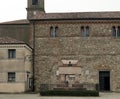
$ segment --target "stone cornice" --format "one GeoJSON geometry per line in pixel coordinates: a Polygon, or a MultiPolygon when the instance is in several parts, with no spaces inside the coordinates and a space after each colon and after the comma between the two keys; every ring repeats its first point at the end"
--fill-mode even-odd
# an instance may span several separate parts
{"type": "Polygon", "coordinates": [[[116,23],[120,23],[120,19],[118,20],[47,20],[41,21],[37,20],[39,21],[33,21],[37,24],[83,24],[96,23],[96,24],[99,23],[99,24],[102,23],[111,23],[115,24],[116,23]]]}
{"type": "Polygon", "coordinates": [[[28,46],[25,44],[0,44],[0,49],[3,48],[25,48],[30,51],[32,51],[32,49],[28,46]]]}

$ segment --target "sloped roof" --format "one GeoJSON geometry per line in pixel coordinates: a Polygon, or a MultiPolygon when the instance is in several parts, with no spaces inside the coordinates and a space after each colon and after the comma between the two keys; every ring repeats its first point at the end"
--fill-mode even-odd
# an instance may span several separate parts
{"type": "Polygon", "coordinates": [[[10,37],[0,37],[0,44],[25,44],[25,42],[14,39],[10,37]]]}
{"type": "MultiPolygon", "coordinates": [[[[37,15],[30,16],[29,19],[32,20],[60,20],[65,19],[65,20],[69,19],[67,20],[72,19],[81,19],[79,20],[86,19],[120,19],[120,11],[116,11],[115,13],[115,11],[111,12],[81,12],[67,13],[49,13],[39,12],[39,11],[35,14],[37,15]]],[[[17,25],[30,24],[29,20],[25,19],[21,19],[23,20],[17,20],[5,22],[0,23],[0,25],[17,25]]]]}
{"type": "Polygon", "coordinates": [[[5,22],[0,23],[0,25],[4,25],[9,24],[7,25],[11,24],[10,25],[12,24],[14,25],[21,24],[29,24],[29,21],[27,19],[23,19],[21,20],[17,20],[5,22]]]}
{"type": "Polygon", "coordinates": [[[33,15],[30,19],[32,20],[37,19],[41,20],[52,19],[107,19],[105,18],[114,19],[115,18],[120,19],[120,12],[119,11],[117,12],[83,12],[69,13],[46,13],[42,12],[44,13],[38,12],[37,11],[36,15],[33,15]]]}

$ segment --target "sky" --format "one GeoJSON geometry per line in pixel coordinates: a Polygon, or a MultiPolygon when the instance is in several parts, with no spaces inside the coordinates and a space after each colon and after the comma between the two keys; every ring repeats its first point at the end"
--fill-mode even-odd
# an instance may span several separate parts
{"type": "MultiPolygon", "coordinates": [[[[45,11],[48,13],[54,13],[58,12],[56,13],[63,12],[88,12],[105,11],[120,11],[120,0],[45,0],[45,11]]],[[[27,4],[27,0],[1,0],[0,5],[0,22],[11,21],[13,20],[26,19],[27,15],[27,10],[26,12],[27,4]]]]}

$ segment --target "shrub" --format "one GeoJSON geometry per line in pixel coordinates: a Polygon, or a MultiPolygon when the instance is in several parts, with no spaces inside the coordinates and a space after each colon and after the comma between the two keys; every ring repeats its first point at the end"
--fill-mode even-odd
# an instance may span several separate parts
{"type": "Polygon", "coordinates": [[[86,90],[49,90],[45,91],[40,91],[40,95],[43,96],[99,96],[99,92],[98,91],[86,90]]]}

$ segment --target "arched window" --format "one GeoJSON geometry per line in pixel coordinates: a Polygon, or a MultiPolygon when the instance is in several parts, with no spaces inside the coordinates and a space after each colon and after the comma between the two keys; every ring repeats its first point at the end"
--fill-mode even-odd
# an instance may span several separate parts
{"type": "Polygon", "coordinates": [[[89,26],[87,26],[86,29],[86,37],[90,36],[89,35],[89,26]]]}
{"type": "Polygon", "coordinates": [[[50,36],[53,37],[57,37],[58,27],[56,26],[55,28],[51,26],[50,29],[50,36]]]}
{"type": "Polygon", "coordinates": [[[81,36],[84,37],[84,26],[82,26],[81,29],[81,36]]]}
{"type": "Polygon", "coordinates": [[[120,37],[120,26],[118,26],[117,32],[117,36],[120,37]]]}
{"type": "Polygon", "coordinates": [[[112,34],[115,38],[116,36],[116,27],[114,25],[112,28],[112,34]]]}
{"type": "Polygon", "coordinates": [[[51,25],[50,30],[50,36],[53,37],[54,35],[54,29],[51,25]]]}
{"type": "Polygon", "coordinates": [[[86,26],[81,26],[81,36],[84,37],[88,37],[89,35],[89,26],[84,27],[86,26]]]}
{"type": "Polygon", "coordinates": [[[59,36],[58,35],[58,27],[56,25],[55,30],[55,37],[59,36]]]}
{"type": "Polygon", "coordinates": [[[38,0],[32,0],[32,5],[37,5],[38,4],[38,0]]]}

